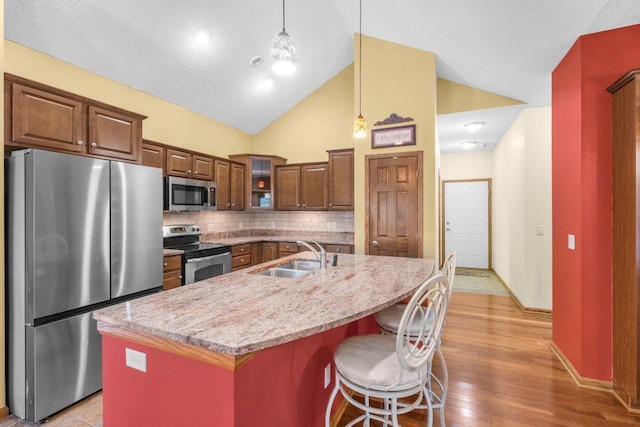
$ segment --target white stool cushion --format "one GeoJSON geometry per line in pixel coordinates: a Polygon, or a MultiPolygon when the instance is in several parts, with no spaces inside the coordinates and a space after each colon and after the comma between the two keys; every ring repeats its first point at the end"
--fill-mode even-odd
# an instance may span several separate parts
{"type": "MultiPolygon", "coordinates": [[[[389,307],[374,314],[374,316],[377,323],[384,331],[391,333],[396,334],[398,330],[402,316],[407,306],[406,304],[396,304],[389,307]]],[[[409,325],[409,330],[410,336],[415,336],[419,334],[421,329],[421,323],[422,317],[417,315],[411,325],[409,325]]],[[[427,320],[429,324],[432,324],[434,312],[429,312],[427,320]]]]}
{"type": "Polygon", "coordinates": [[[334,355],[334,360],[338,372],[348,380],[367,388],[378,390],[400,390],[415,386],[420,383],[419,371],[408,371],[403,369],[396,354],[396,336],[374,334],[355,336],[346,339],[337,348],[334,355]],[[397,382],[401,376],[400,382],[393,387],[389,387],[397,382]]]}

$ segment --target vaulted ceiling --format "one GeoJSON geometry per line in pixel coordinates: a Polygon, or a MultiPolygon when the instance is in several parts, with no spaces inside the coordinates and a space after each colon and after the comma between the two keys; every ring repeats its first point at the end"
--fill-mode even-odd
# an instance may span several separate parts
{"type": "MultiPolygon", "coordinates": [[[[251,134],[256,134],[353,61],[353,34],[358,31],[358,0],[291,0],[286,3],[286,28],[298,50],[298,71],[291,77],[276,77],[270,69],[269,51],[275,37],[282,27],[282,2],[274,0],[191,0],[187,1],[129,0],[92,1],[80,0],[5,0],[5,37],[16,42],[205,115],[251,134]],[[192,35],[203,29],[211,35],[211,42],[204,46],[195,45],[192,35]],[[251,67],[250,60],[257,55],[265,59],[263,66],[251,67]],[[263,88],[261,82],[268,78],[275,82],[270,89],[263,88]]],[[[442,152],[460,151],[460,141],[468,138],[461,124],[480,119],[488,124],[473,137],[492,149],[523,108],[550,105],[551,72],[578,37],[583,34],[640,23],[640,7],[637,0],[396,0],[363,0],[363,34],[436,53],[438,77],[522,101],[525,105],[440,115],[438,122],[442,152]]]]}

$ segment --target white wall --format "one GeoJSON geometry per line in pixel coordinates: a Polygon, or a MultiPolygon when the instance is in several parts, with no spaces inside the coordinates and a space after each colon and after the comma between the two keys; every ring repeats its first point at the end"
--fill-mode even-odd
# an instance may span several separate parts
{"type": "Polygon", "coordinates": [[[443,154],[441,157],[440,169],[441,167],[441,178],[443,181],[450,180],[493,178],[494,159],[494,155],[493,151],[479,151],[475,152],[468,152],[449,154],[443,154]]]}
{"type": "Polygon", "coordinates": [[[493,268],[503,279],[525,307],[548,309],[552,309],[552,296],[551,185],[551,106],[524,110],[498,144],[494,151],[493,210],[493,268]],[[540,236],[536,234],[536,225],[543,225],[544,235],[540,236]]]}

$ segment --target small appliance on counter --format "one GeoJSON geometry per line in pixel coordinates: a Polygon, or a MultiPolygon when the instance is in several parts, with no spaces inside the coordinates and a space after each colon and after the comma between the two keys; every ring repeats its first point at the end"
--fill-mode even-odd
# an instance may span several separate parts
{"type": "Polygon", "coordinates": [[[217,210],[216,197],[216,182],[168,176],[164,180],[164,211],[197,212],[205,210],[212,211],[217,210]]]}
{"type": "Polygon", "coordinates": [[[214,243],[202,243],[198,241],[201,234],[200,228],[196,225],[170,225],[162,227],[163,235],[163,245],[165,249],[173,249],[185,251],[182,256],[184,279],[183,285],[189,284],[227,273],[231,271],[232,265],[231,246],[229,245],[214,243]]]}
{"type": "Polygon", "coordinates": [[[38,422],[102,388],[102,341],[92,314],[93,310],[162,290],[162,243],[159,231],[162,224],[162,173],[161,169],[120,162],[31,149],[14,152],[5,162],[6,223],[7,359],[7,398],[12,414],[38,422]]]}

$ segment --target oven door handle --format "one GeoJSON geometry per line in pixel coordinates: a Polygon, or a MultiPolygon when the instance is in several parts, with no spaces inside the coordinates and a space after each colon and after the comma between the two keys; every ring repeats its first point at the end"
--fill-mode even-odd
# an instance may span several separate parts
{"type": "Polygon", "coordinates": [[[227,256],[231,254],[230,252],[226,252],[226,253],[214,255],[206,257],[200,258],[195,258],[187,260],[186,263],[191,263],[202,262],[214,259],[220,257],[222,257],[227,256]]]}

